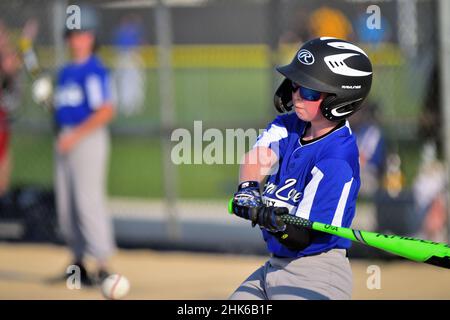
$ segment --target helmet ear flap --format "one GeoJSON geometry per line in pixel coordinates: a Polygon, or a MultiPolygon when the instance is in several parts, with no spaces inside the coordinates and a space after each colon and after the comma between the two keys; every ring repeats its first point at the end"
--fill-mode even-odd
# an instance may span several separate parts
{"type": "Polygon", "coordinates": [[[292,99],[292,83],[290,79],[285,78],[276,91],[274,95],[274,105],[277,111],[281,113],[287,112],[291,111],[293,106],[292,99]]]}
{"type": "Polygon", "coordinates": [[[360,109],[363,99],[361,98],[351,101],[347,101],[343,103],[337,103],[336,100],[337,99],[336,95],[330,95],[325,98],[322,102],[321,106],[320,106],[322,114],[325,118],[331,121],[339,121],[343,119],[347,118],[360,109]]]}
{"type": "Polygon", "coordinates": [[[336,120],[334,116],[332,115],[331,110],[333,105],[333,101],[335,101],[336,97],[336,95],[331,95],[333,94],[326,96],[323,100],[320,106],[320,107],[322,114],[327,120],[334,121],[336,120]]]}

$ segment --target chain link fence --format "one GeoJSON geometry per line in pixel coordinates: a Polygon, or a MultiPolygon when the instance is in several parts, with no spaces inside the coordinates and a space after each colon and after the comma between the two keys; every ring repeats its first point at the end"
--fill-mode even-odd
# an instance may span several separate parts
{"type": "MultiPolygon", "coordinates": [[[[115,88],[115,98],[118,115],[110,127],[113,136],[108,181],[108,192],[113,213],[125,220],[130,215],[172,217],[168,220],[175,225],[191,214],[206,218],[224,214],[226,200],[235,190],[238,172],[237,155],[233,164],[204,163],[176,165],[171,162],[171,152],[176,143],[170,139],[175,129],[183,128],[201,140],[199,144],[192,143],[192,163],[197,150],[204,150],[213,139],[205,141],[204,133],[209,129],[214,129],[226,136],[226,129],[262,129],[276,115],[272,102],[273,90],[281,80],[273,66],[289,62],[301,43],[308,39],[324,35],[348,39],[363,47],[373,61],[374,77],[372,90],[361,116],[350,119],[363,153],[362,169],[363,181],[357,224],[365,229],[417,235],[445,241],[446,203],[436,203],[447,190],[446,174],[442,174],[444,163],[442,149],[443,136],[440,130],[439,53],[438,2],[429,0],[399,1],[250,1],[191,0],[181,1],[92,1],[88,3],[95,12],[96,32],[99,45],[98,54],[110,70],[115,88]],[[436,183],[435,176],[443,178],[438,187],[426,187],[436,183]]],[[[34,103],[30,95],[32,80],[22,69],[16,76],[19,92],[17,106],[9,111],[12,167],[9,194],[19,194],[31,187],[51,193],[53,185],[53,146],[54,134],[51,114],[34,103]]],[[[0,1],[0,19],[7,29],[12,43],[18,43],[22,28],[29,19],[37,19],[39,30],[34,45],[40,65],[54,78],[58,69],[67,58],[63,35],[64,24],[70,15],[67,10],[72,1],[0,1]]],[[[236,146],[227,149],[227,138],[220,147],[225,155],[236,146]]]]}

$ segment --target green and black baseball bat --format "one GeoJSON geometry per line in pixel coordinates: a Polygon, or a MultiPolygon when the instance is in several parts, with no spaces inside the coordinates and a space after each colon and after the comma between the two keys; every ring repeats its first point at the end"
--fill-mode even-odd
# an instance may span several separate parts
{"type": "MultiPolygon", "coordinates": [[[[287,214],[280,217],[285,223],[304,227],[310,229],[334,235],[377,248],[396,255],[418,262],[422,262],[445,268],[450,269],[450,248],[448,244],[395,235],[388,235],[372,232],[350,229],[352,228],[338,227],[318,222],[313,222],[307,219],[287,214]]],[[[231,199],[228,208],[230,213],[233,213],[233,199],[231,199]]]]}

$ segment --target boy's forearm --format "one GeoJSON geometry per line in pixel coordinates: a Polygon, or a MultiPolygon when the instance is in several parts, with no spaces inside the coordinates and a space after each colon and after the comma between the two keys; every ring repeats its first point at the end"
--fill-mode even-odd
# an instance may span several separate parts
{"type": "Polygon", "coordinates": [[[254,181],[261,182],[264,178],[266,176],[261,175],[261,169],[258,165],[253,165],[243,164],[240,169],[240,173],[239,180],[240,183],[246,181],[254,181]]]}
{"type": "Polygon", "coordinates": [[[255,181],[262,182],[269,172],[272,167],[277,161],[277,157],[273,151],[269,148],[265,147],[258,147],[251,150],[244,155],[242,163],[240,169],[239,182],[248,181],[255,181]]]}
{"type": "Polygon", "coordinates": [[[85,121],[81,124],[75,129],[77,135],[81,138],[89,134],[99,128],[107,125],[114,118],[115,112],[113,106],[109,103],[102,106],[95,112],[85,121]]]}

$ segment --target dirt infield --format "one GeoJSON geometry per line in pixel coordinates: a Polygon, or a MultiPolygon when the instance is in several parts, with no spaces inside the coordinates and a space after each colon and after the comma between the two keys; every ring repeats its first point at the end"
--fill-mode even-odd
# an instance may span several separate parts
{"type": "MultiPolygon", "coordinates": [[[[128,277],[131,283],[131,290],[126,299],[226,299],[246,277],[265,261],[265,257],[207,254],[176,252],[161,252],[149,250],[120,250],[112,261],[114,269],[128,277]]],[[[61,246],[0,243],[0,299],[102,299],[99,289],[68,290],[64,282],[54,283],[49,280],[64,272],[64,267],[69,261],[69,256],[66,250],[61,246]]],[[[450,270],[409,262],[397,262],[363,261],[353,260],[354,286],[353,299],[450,299],[450,270]],[[381,289],[368,290],[366,284],[368,275],[367,267],[374,264],[379,266],[381,271],[381,289]]]]}

